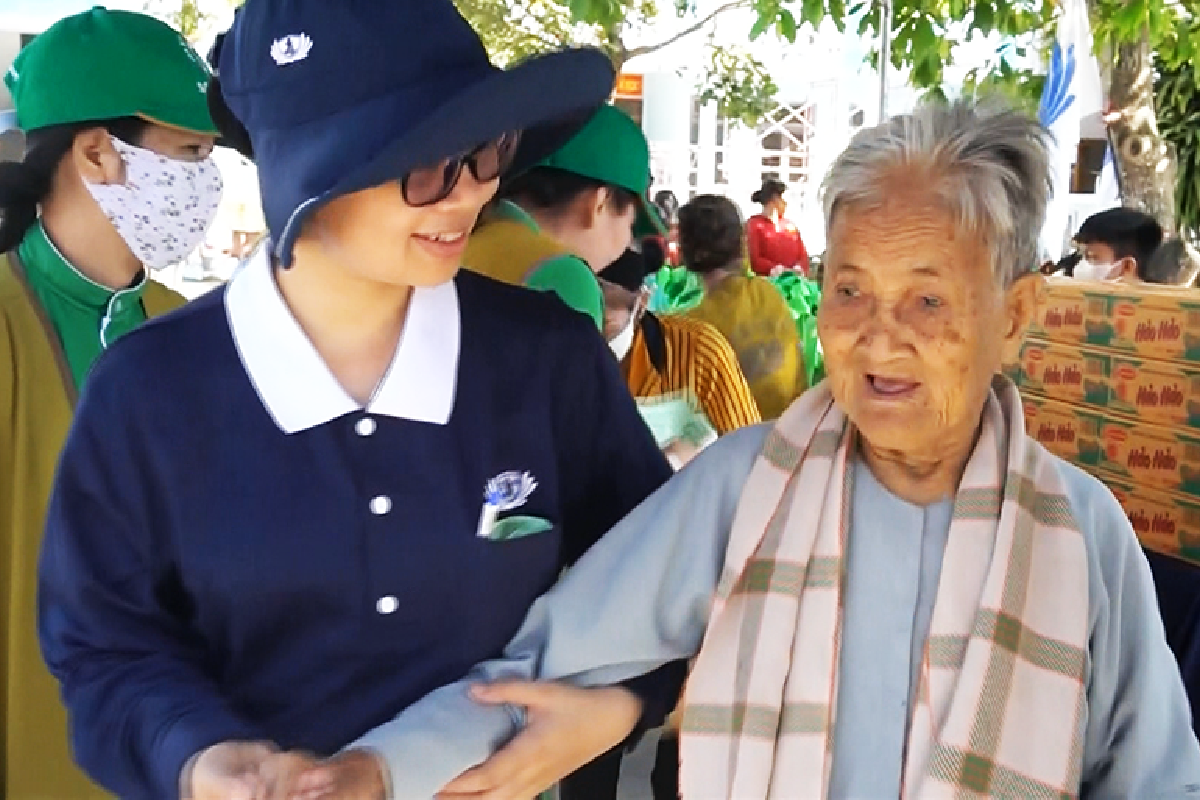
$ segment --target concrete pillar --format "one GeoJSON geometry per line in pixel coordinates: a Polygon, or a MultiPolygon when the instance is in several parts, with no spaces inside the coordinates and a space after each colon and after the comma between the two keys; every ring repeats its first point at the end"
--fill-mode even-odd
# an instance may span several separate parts
{"type": "Polygon", "coordinates": [[[643,128],[651,145],[657,173],[662,185],[654,189],[669,188],[681,199],[688,197],[690,173],[692,87],[684,78],[673,72],[659,71],[645,73],[643,85],[643,128]]]}
{"type": "Polygon", "coordinates": [[[718,166],[717,147],[718,110],[715,103],[708,103],[701,106],[699,110],[698,135],[696,146],[697,183],[693,190],[697,193],[721,193],[725,187],[717,183],[717,170],[718,166]]]}
{"type": "Polygon", "coordinates": [[[750,197],[761,185],[763,171],[761,145],[756,131],[739,124],[731,127],[726,143],[726,164],[731,181],[726,193],[740,208],[745,216],[755,213],[759,210],[751,201],[750,197]]]}
{"type": "Polygon", "coordinates": [[[690,142],[690,129],[692,88],[684,78],[672,72],[653,72],[644,75],[643,92],[643,127],[648,137],[656,141],[686,144],[690,142]]]}
{"type": "MultiPolygon", "coordinates": [[[[21,48],[21,33],[0,30],[0,73],[6,73],[11,67],[21,48]]],[[[4,85],[0,80],[0,110],[13,109],[12,98],[4,85]]]]}

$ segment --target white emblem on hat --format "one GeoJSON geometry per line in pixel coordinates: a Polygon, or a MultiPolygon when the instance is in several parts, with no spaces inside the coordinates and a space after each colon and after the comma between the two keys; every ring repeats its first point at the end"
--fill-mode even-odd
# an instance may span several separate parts
{"type": "Polygon", "coordinates": [[[271,56],[278,65],[282,66],[298,62],[306,58],[309,54],[313,45],[313,41],[306,33],[300,33],[283,37],[274,41],[271,47],[271,56]]]}

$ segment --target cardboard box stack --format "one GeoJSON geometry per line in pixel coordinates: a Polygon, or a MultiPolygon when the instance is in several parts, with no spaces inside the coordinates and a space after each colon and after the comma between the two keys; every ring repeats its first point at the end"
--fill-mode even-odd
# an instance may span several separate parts
{"type": "Polygon", "coordinates": [[[1200,563],[1200,291],[1052,279],[1030,333],[1015,360],[1005,369],[1021,388],[1029,431],[1049,449],[1103,480],[1118,498],[1146,547],[1200,563]]]}

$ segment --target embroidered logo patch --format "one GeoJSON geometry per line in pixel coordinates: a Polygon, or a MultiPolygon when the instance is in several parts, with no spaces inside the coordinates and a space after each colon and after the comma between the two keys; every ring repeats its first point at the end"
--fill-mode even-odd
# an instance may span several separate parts
{"type": "Polygon", "coordinates": [[[489,480],[485,492],[485,503],[496,507],[499,512],[510,511],[525,505],[529,498],[538,487],[536,479],[528,472],[509,471],[489,480]]]}
{"type": "Polygon", "coordinates": [[[313,40],[304,32],[283,37],[274,41],[271,47],[271,55],[277,65],[283,66],[298,62],[308,57],[313,45],[313,40]]]}
{"type": "Polygon", "coordinates": [[[499,514],[519,508],[525,505],[538,486],[537,481],[530,472],[508,471],[488,481],[484,494],[484,503],[477,533],[480,538],[490,538],[499,514]]]}

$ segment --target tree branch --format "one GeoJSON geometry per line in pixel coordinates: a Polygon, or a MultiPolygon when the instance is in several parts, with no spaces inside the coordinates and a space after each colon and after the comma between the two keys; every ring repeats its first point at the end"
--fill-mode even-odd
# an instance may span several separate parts
{"type": "Polygon", "coordinates": [[[724,4],[711,12],[704,18],[680,32],[657,44],[634,48],[624,52],[625,60],[628,60],[657,51],[669,46],[686,37],[702,29],[720,15],[735,9],[751,6],[751,0],[734,0],[724,4]]]}
{"type": "Polygon", "coordinates": [[[535,40],[539,45],[547,50],[562,48],[567,42],[564,38],[555,35],[544,21],[533,14],[528,7],[516,9],[506,9],[510,13],[520,13],[520,19],[513,18],[513,27],[518,33],[512,37],[515,45],[522,38],[535,40]],[[532,22],[532,25],[524,25],[527,20],[532,22]]]}

